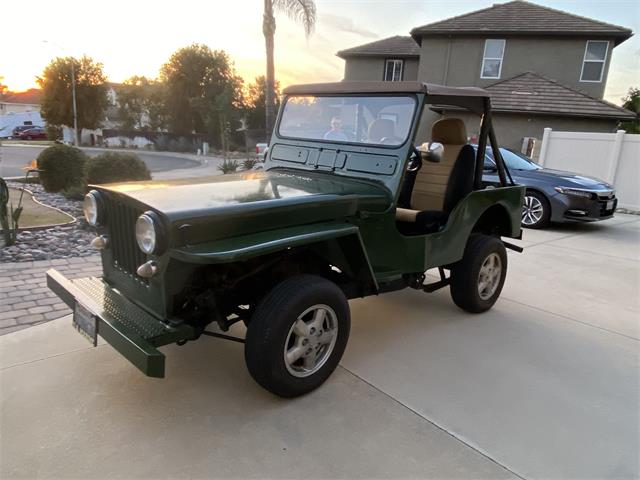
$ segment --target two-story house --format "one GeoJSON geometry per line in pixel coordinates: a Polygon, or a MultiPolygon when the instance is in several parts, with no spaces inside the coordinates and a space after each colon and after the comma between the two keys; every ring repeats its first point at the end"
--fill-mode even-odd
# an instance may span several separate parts
{"type": "MultiPolygon", "coordinates": [[[[635,117],[631,112],[603,100],[603,96],[613,49],[633,35],[629,29],[523,1],[517,0],[414,28],[408,37],[396,36],[337,52],[345,61],[345,80],[414,80],[453,86],[476,86],[485,88],[491,93],[495,127],[502,145],[520,150],[526,137],[541,138],[545,127],[567,131],[615,131],[618,122],[635,117]]],[[[439,115],[453,115],[463,118],[472,137],[477,134],[478,120],[467,113],[439,111],[427,113],[435,119],[439,115]]],[[[420,133],[420,140],[427,140],[429,127],[420,133]]]]}

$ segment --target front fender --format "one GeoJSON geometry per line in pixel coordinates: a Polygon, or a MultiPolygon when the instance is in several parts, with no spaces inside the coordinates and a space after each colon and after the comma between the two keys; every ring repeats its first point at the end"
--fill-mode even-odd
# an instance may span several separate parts
{"type": "Polygon", "coordinates": [[[180,262],[203,265],[210,264],[221,264],[242,261],[295,247],[308,246],[325,258],[333,265],[338,265],[360,283],[367,292],[378,292],[378,287],[369,258],[364,247],[358,226],[343,222],[327,222],[279,229],[219,240],[175,249],[170,252],[170,257],[180,262]]]}

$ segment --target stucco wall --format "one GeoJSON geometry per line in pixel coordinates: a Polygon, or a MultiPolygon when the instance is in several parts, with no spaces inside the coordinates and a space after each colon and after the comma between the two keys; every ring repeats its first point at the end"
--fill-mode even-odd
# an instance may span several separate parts
{"type": "MultiPolygon", "coordinates": [[[[384,69],[386,57],[351,57],[345,60],[345,68],[344,79],[352,81],[374,81],[383,80],[384,76],[384,69]]],[[[403,80],[417,80],[419,62],[417,58],[404,58],[404,65],[403,80]]]]}
{"type": "MultiPolygon", "coordinates": [[[[520,151],[522,145],[523,137],[536,137],[541,143],[545,127],[551,128],[558,131],[571,132],[595,132],[608,133],[615,132],[617,124],[616,120],[587,119],[546,116],[530,116],[526,115],[493,113],[494,128],[498,142],[501,146],[510,148],[520,151]]],[[[433,121],[444,117],[429,110],[423,114],[416,143],[421,143],[430,140],[430,132],[433,121]]],[[[450,112],[443,116],[461,118],[465,123],[469,137],[479,135],[480,125],[480,120],[478,116],[464,112],[450,112]]]]}
{"type": "MultiPolygon", "coordinates": [[[[584,82],[580,81],[583,58],[587,41],[592,39],[587,37],[580,39],[569,38],[499,37],[490,38],[506,38],[505,49],[500,80],[507,79],[524,72],[532,71],[598,98],[603,97],[614,42],[610,41],[602,81],[598,83],[584,82]]],[[[483,52],[486,37],[469,37],[445,38],[427,37],[422,40],[420,63],[418,74],[418,79],[428,82],[457,86],[486,86],[499,81],[496,79],[480,79],[483,52]]]]}

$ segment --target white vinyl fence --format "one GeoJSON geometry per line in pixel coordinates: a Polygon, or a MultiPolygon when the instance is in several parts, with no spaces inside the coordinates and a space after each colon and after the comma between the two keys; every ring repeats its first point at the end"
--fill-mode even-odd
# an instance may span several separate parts
{"type": "Polygon", "coordinates": [[[618,199],[618,207],[634,210],[640,210],[640,134],[626,134],[622,129],[614,133],[560,132],[553,132],[551,128],[545,128],[538,163],[547,168],[569,171],[602,179],[614,185],[618,199]]]}

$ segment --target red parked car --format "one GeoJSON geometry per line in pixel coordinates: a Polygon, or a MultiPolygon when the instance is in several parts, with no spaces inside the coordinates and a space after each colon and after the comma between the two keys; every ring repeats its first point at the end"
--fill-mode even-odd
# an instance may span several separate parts
{"type": "Polygon", "coordinates": [[[46,140],[48,137],[45,129],[41,127],[33,127],[33,128],[21,131],[16,138],[23,140],[39,140],[41,139],[46,140]]]}

